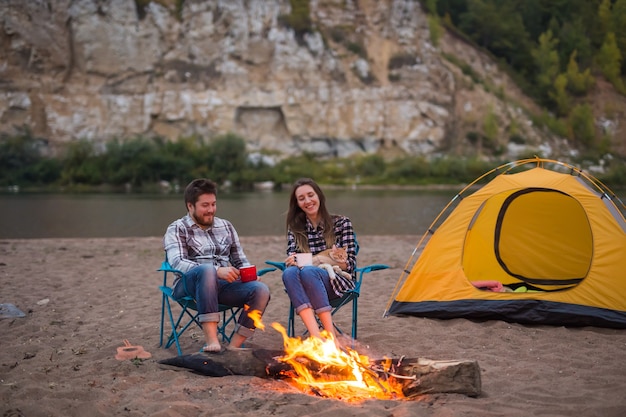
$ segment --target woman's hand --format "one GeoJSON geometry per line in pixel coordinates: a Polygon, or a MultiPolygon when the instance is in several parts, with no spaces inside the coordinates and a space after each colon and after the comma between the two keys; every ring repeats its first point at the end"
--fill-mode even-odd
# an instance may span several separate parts
{"type": "Polygon", "coordinates": [[[285,260],[284,262],[287,267],[291,266],[295,266],[297,265],[295,253],[291,253],[285,260]]]}

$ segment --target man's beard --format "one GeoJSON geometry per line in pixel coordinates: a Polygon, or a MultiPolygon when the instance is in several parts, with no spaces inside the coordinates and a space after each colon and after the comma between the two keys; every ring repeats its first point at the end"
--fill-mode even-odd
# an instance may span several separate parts
{"type": "Polygon", "coordinates": [[[210,221],[209,219],[206,223],[203,219],[203,217],[197,216],[195,212],[193,215],[193,217],[195,222],[199,225],[205,227],[210,227],[213,225],[214,215],[210,216],[210,221]]]}

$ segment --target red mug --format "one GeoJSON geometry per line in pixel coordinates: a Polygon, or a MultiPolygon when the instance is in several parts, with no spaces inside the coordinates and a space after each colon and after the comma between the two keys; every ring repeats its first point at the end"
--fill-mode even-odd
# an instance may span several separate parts
{"type": "Polygon", "coordinates": [[[246,282],[253,281],[257,280],[257,273],[256,266],[254,265],[250,265],[248,266],[244,266],[239,269],[241,282],[246,282]]]}

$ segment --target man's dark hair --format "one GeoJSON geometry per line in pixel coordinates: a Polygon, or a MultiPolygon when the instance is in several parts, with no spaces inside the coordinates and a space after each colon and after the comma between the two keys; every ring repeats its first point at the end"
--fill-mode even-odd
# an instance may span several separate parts
{"type": "Polygon", "coordinates": [[[185,189],[184,195],[185,203],[185,208],[189,202],[193,205],[197,202],[200,196],[204,194],[212,194],[217,196],[217,187],[216,183],[209,179],[199,178],[201,179],[196,179],[189,183],[185,189]]]}

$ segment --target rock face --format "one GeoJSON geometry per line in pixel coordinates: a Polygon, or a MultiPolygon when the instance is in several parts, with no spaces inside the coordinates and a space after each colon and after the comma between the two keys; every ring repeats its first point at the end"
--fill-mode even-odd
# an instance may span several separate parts
{"type": "Polygon", "coordinates": [[[52,146],[80,139],[99,142],[117,138],[158,135],[173,140],[193,134],[209,137],[233,131],[245,138],[251,151],[273,150],[284,156],[308,151],[319,155],[338,156],[377,152],[384,155],[499,154],[513,158],[539,152],[545,157],[557,157],[574,152],[570,144],[532,125],[527,112],[537,110],[496,67],[490,59],[446,33],[436,47],[432,44],[428,18],[415,0],[310,0],[311,31],[300,33],[282,23],[291,12],[289,0],[153,0],[144,7],[139,0],[0,0],[2,61],[0,65],[0,133],[12,133],[17,126],[30,126],[34,134],[47,138],[52,146]],[[471,80],[447,55],[470,66],[482,81],[471,80]]]}

